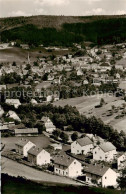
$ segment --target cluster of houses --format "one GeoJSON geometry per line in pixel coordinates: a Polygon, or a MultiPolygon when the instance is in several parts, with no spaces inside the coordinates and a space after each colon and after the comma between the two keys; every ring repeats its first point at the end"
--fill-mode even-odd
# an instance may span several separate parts
{"type": "Polygon", "coordinates": [[[93,141],[87,136],[82,138],[78,139],[71,144],[71,150],[72,156],[63,152],[62,147],[60,144],[55,144],[51,146],[56,150],[56,149],[60,150],[59,154],[56,154],[56,155],[52,157],[50,153],[45,149],[38,147],[33,143],[29,140],[25,139],[22,139],[14,145],[16,145],[16,152],[24,157],[26,157],[30,164],[39,166],[48,165],[52,165],[54,169],[54,173],[60,176],[64,176],[68,177],[73,178],[83,177],[83,181],[90,185],[92,184],[96,184],[103,187],[113,186],[116,187],[117,185],[117,179],[119,175],[119,170],[120,170],[126,166],[126,153],[117,152],[115,146],[109,142],[101,142],[101,143],[97,145],[97,143],[93,141]],[[83,155],[87,156],[90,154],[94,155],[93,156],[93,163],[91,162],[92,163],[83,162],[77,158],[77,155],[83,155]],[[101,161],[112,163],[115,159],[117,163],[117,169],[113,169],[108,165],[103,164],[101,161]]]}
{"type": "Polygon", "coordinates": [[[71,153],[77,155],[81,154],[84,155],[88,155],[92,154],[94,162],[95,161],[102,161],[110,163],[114,162],[116,159],[117,167],[118,171],[126,166],[126,152],[117,152],[116,148],[111,142],[107,142],[103,141],[98,144],[97,143],[93,141],[87,136],[87,137],[82,138],[78,139],[71,144],[71,153]]]}
{"type": "MultiPolygon", "coordinates": [[[[21,123],[17,125],[15,125],[15,120],[21,122],[21,120],[17,114],[13,111],[9,111],[6,115],[6,117],[13,119],[14,121],[10,122],[2,122],[1,120],[0,125],[0,132],[3,133],[10,132],[16,136],[38,136],[38,128],[27,128],[21,123]]],[[[44,117],[41,118],[41,122],[45,128],[45,131],[48,133],[52,134],[53,131],[56,130],[56,126],[53,123],[49,117],[42,116],[44,117]]]]}
{"type": "MultiPolygon", "coordinates": [[[[85,70],[88,71],[88,76],[93,78],[93,86],[99,86],[103,83],[120,83],[122,73],[126,71],[125,63],[126,55],[126,44],[111,46],[105,46],[101,48],[86,48],[86,54],[83,56],[78,56],[71,54],[63,56],[56,56],[52,59],[45,57],[39,57],[34,63],[30,58],[28,53],[28,62],[20,65],[7,63],[0,67],[0,78],[4,75],[16,72],[21,77],[22,81],[17,86],[29,87],[33,89],[32,83],[34,83],[34,90],[41,93],[42,89],[48,90],[47,89],[53,86],[65,85],[65,82],[72,72],[75,72],[76,76],[80,76],[82,78],[81,83],[77,83],[75,79],[73,82],[77,84],[88,85],[90,81],[85,74],[85,70]],[[114,75],[116,76],[110,76],[109,72],[112,68],[112,60],[115,60],[115,68],[120,71],[114,75]],[[45,74],[47,75],[46,80],[42,82],[42,78],[45,74]],[[29,70],[26,65],[31,65],[29,70]]],[[[60,154],[53,157],[51,155],[47,150],[37,146],[30,140],[23,138],[15,144],[17,153],[26,158],[31,164],[40,166],[52,164],[53,165],[55,174],[68,177],[75,178],[83,176],[85,181],[90,184],[94,183],[103,187],[112,186],[116,187],[118,174],[120,170],[126,167],[126,152],[117,152],[116,147],[110,142],[106,142],[101,138],[99,143],[88,136],[85,137],[80,138],[71,143],[71,152],[68,156],[62,149],[62,145],[57,143],[50,145],[56,150],[61,150],[60,154]],[[83,162],[77,157],[81,155],[84,156],[92,156],[92,163],[83,162]],[[107,165],[103,165],[103,161],[106,164],[111,164],[116,161],[117,166],[116,170],[107,165]]],[[[6,132],[11,131],[16,136],[38,136],[38,128],[27,128],[22,125],[20,117],[14,111],[10,110],[6,115],[6,118],[10,118],[14,121],[7,122],[0,121],[0,132],[6,132]],[[15,125],[15,120],[21,124],[15,125]]],[[[46,132],[50,134],[57,129],[49,117],[43,116],[40,121],[45,127],[46,132]]],[[[58,101],[60,98],[59,94],[47,94],[43,101],[43,96],[39,96],[39,102],[45,102],[58,101]]],[[[12,99],[8,98],[4,102],[17,108],[21,105],[20,99],[12,99]]],[[[13,87],[13,83],[11,86],[3,84],[4,85],[0,85],[0,91],[9,89],[13,87]]],[[[38,101],[33,97],[30,102],[34,105],[38,104],[38,101]]],[[[4,114],[4,110],[0,108],[0,118],[4,114]]],[[[27,45],[22,45],[22,48],[28,49],[27,45]]],[[[81,50],[81,45],[74,45],[79,49],[81,50]]],[[[6,45],[0,45],[0,49],[3,49],[6,45]]],[[[57,50],[57,48],[53,48],[51,49],[57,50]]]]}
{"type": "Polygon", "coordinates": [[[26,139],[22,139],[14,145],[16,145],[16,152],[24,156],[25,157],[27,157],[29,162],[32,164],[40,166],[47,164],[51,163],[50,162],[50,155],[45,149],[37,147],[35,144],[30,141],[26,139]]]}
{"type": "MultiPolygon", "coordinates": [[[[7,63],[0,67],[0,77],[4,75],[16,72],[20,76],[22,80],[17,84],[18,88],[19,86],[27,88],[29,87],[33,89],[38,92],[41,92],[42,89],[49,89],[54,87],[57,85],[63,85],[71,73],[74,72],[76,75],[81,77],[81,83],[77,83],[75,79],[73,82],[76,87],[76,84],[84,85],[88,85],[89,81],[84,71],[88,71],[88,76],[93,78],[93,83],[89,83],[99,87],[102,83],[106,84],[113,83],[118,83],[118,84],[122,81],[122,76],[121,78],[122,73],[126,71],[125,61],[126,57],[126,44],[110,46],[105,46],[100,48],[94,47],[95,48],[86,47],[86,52],[84,56],[77,56],[73,54],[70,54],[62,56],[56,56],[52,59],[49,57],[38,57],[34,62],[31,56],[31,59],[28,53],[28,61],[23,64],[15,64],[7,63]],[[114,63],[115,68],[119,71],[114,76],[110,76],[109,73],[113,67],[112,61],[116,61],[114,63]],[[42,81],[42,77],[47,74],[46,80],[42,81]],[[28,63],[30,66],[30,70],[26,68],[28,63]],[[65,76],[64,73],[62,73],[65,72],[65,76]],[[34,83],[34,87],[33,84],[31,84],[34,83]]],[[[39,101],[37,102],[34,96],[30,103],[36,104],[39,102],[46,102],[57,101],[61,98],[59,94],[46,94],[46,96],[39,96],[39,101]]],[[[13,84],[8,84],[6,85],[0,85],[0,90],[5,89],[5,90],[13,87],[13,84]]],[[[78,49],[82,50],[81,45],[78,49]]],[[[8,98],[8,103],[10,103],[9,100],[8,98]]],[[[124,75],[123,79],[125,79],[124,75]]]]}

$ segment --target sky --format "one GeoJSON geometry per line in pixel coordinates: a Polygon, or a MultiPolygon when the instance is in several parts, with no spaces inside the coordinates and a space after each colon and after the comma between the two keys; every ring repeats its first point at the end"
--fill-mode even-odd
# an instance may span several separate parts
{"type": "Polygon", "coordinates": [[[0,0],[0,17],[20,16],[42,15],[72,15],[76,16],[95,15],[121,15],[126,14],[126,0],[0,0]]]}

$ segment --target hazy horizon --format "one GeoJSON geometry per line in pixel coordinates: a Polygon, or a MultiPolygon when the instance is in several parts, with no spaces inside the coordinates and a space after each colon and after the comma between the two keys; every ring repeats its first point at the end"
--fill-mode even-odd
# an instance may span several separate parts
{"type": "Polygon", "coordinates": [[[0,0],[0,16],[1,18],[6,17],[26,16],[47,15],[51,15],[62,16],[60,15],[69,16],[82,16],[103,15],[122,15],[126,14],[126,1],[124,0],[75,0],[0,0]]]}

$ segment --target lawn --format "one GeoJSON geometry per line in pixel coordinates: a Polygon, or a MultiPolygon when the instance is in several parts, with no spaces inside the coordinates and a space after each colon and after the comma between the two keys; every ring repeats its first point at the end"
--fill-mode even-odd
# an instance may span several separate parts
{"type": "Polygon", "coordinates": [[[124,130],[125,134],[126,132],[124,125],[126,117],[120,119],[116,119],[114,118],[120,114],[120,107],[122,107],[125,102],[125,101],[120,98],[120,97],[118,98],[114,96],[103,95],[97,95],[95,96],[90,96],[92,97],[86,96],[80,97],[67,99],[61,100],[58,101],[53,103],[53,105],[60,106],[64,107],[64,106],[68,104],[68,105],[75,106],[80,113],[88,117],[93,116],[94,116],[101,119],[105,124],[108,124],[112,126],[119,131],[122,130],[124,130]],[[106,104],[102,107],[100,108],[95,108],[95,106],[100,104],[101,97],[102,98],[103,98],[106,104]],[[119,110],[118,111],[114,113],[109,115],[109,111],[111,111],[113,105],[115,107],[119,110]]]}
{"type": "Polygon", "coordinates": [[[5,146],[4,151],[8,150],[15,149],[15,143],[19,141],[21,138],[28,139],[34,143],[38,146],[42,148],[45,148],[46,147],[51,143],[49,138],[43,135],[36,137],[14,137],[2,138],[2,143],[6,145],[5,146]]]}

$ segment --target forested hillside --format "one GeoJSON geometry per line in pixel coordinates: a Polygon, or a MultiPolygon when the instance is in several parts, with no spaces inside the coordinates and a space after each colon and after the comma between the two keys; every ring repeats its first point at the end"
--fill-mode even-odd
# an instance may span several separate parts
{"type": "Polygon", "coordinates": [[[88,17],[69,17],[63,16],[65,17],[48,16],[48,20],[43,17],[42,21],[40,21],[40,18],[36,19],[36,24],[35,21],[35,17],[30,17],[29,19],[24,17],[18,18],[13,18],[0,20],[0,24],[2,27],[1,38],[3,42],[19,40],[22,44],[23,43],[33,44],[37,46],[43,44],[46,46],[52,45],[57,46],[70,46],[74,43],[80,43],[84,41],[90,41],[96,44],[102,45],[107,44],[120,43],[126,41],[126,18],[124,17],[105,17],[96,16],[88,17]],[[68,22],[67,20],[68,17],[68,22]]]}

